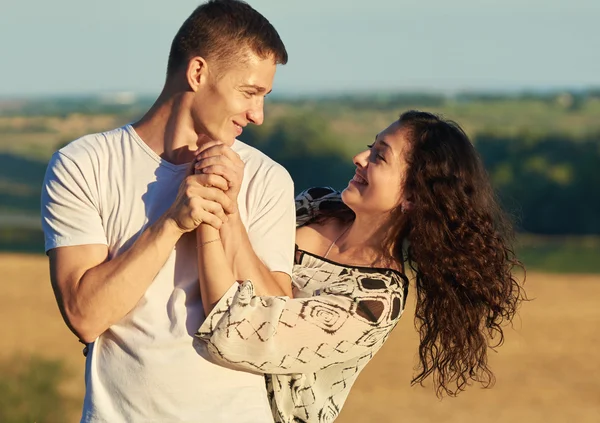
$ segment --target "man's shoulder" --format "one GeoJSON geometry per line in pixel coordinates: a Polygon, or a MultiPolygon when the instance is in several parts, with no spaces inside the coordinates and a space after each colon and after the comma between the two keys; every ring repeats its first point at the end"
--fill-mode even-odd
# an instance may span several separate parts
{"type": "Polygon", "coordinates": [[[123,137],[127,132],[126,127],[120,127],[111,130],[97,133],[88,134],[78,138],[68,143],[58,150],[59,154],[73,161],[78,162],[87,158],[93,157],[98,158],[106,154],[112,149],[111,145],[122,142],[123,137]]]}
{"type": "Polygon", "coordinates": [[[274,177],[287,179],[291,180],[289,173],[283,166],[267,155],[258,149],[243,142],[238,140],[236,140],[232,147],[233,150],[240,155],[250,173],[258,173],[265,177],[274,177]]]}
{"type": "Polygon", "coordinates": [[[231,148],[237,153],[239,154],[243,161],[247,164],[250,162],[252,164],[266,166],[281,166],[271,158],[264,153],[258,149],[241,141],[236,139],[234,143],[231,148]]]}

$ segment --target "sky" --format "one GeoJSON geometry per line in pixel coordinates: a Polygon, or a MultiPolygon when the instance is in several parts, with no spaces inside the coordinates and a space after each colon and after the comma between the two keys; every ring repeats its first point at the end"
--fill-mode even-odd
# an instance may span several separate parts
{"type": "MultiPolygon", "coordinates": [[[[268,18],[277,29],[287,48],[291,60],[277,71],[273,93],[288,95],[328,93],[410,91],[453,92],[467,90],[538,90],[600,86],[600,0],[248,0],[250,4],[268,18]]],[[[170,43],[179,27],[200,1],[180,0],[78,0],[30,1],[3,0],[0,4],[0,97],[92,94],[122,92],[157,94],[162,87],[170,43]]]]}

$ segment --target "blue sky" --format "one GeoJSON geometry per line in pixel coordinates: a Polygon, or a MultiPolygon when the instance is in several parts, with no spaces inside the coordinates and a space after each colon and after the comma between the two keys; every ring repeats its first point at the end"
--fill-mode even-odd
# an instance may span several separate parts
{"type": "MultiPolygon", "coordinates": [[[[249,0],[251,4],[275,25],[287,46],[290,62],[278,70],[274,90],[278,94],[383,91],[389,90],[449,92],[468,89],[508,90],[600,86],[600,0],[367,0],[249,0]]],[[[2,61],[0,96],[101,93],[123,91],[156,94],[162,86],[170,42],[182,22],[200,2],[185,0],[160,1],[152,0],[57,0],[50,2],[13,1],[4,1],[0,9],[0,50],[2,61]]]]}

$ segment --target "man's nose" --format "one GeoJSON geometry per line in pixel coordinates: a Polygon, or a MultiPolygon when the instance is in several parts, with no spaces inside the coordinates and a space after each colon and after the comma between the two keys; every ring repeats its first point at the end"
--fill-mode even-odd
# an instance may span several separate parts
{"type": "Polygon", "coordinates": [[[252,124],[260,125],[263,123],[264,119],[264,103],[261,101],[259,105],[255,108],[247,112],[247,117],[248,121],[254,123],[252,124]]]}

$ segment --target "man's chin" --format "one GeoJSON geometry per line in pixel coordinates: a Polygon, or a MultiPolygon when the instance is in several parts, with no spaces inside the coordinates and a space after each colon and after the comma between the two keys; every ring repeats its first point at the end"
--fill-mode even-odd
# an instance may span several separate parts
{"type": "Polygon", "coordinates": [[[200,145],[212,141],[219,141],[226,145],[230,147],[234,144],[236,138],[231,135],[219,134],[199,134],[198,143],[200,145]]]}
{"type": "Polygon", "coordinates": [[[227,139],[222,139],[220,140],[224,145],[228,147],[232,147],[236,140],[237,139],[231,138],[225,138],[227,139]]]}
{"type": "Polygon", "coordinates": [[[236,138],[235,134],[229,133],[225,133],[227,134],[219,134],[220,138],[216,138],[224,144],[230,147],[233,145],[236,140],[236,138]]]}

